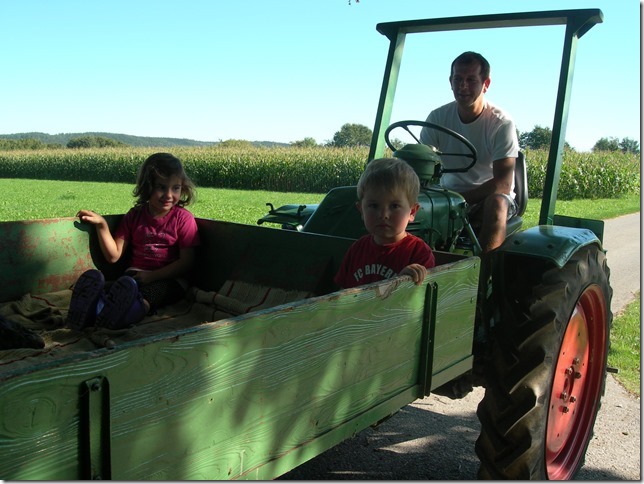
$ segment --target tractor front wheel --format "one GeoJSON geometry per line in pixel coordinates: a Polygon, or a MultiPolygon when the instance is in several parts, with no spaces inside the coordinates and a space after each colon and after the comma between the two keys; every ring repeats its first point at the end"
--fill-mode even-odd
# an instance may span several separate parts
{"type": "MultiPolygon", "coordinates": [[[[612,313],[610,307],[612,292],[604,253],[595,245],[581,248],[563,268],[549,267],[537,278],[515,273],[522,281],[506,285],[505,303],[501,307],[501,319],[495,328],[495,345],[488,371],[486,393],[477,410],[481,426],[481,434],[476,443],[476,451],[481,461],[479,477],[490,479],[571,479],[582,465],[604,390],[612,313]]],[[[510,264],[514,268],[526,266],[510,264]]]]}

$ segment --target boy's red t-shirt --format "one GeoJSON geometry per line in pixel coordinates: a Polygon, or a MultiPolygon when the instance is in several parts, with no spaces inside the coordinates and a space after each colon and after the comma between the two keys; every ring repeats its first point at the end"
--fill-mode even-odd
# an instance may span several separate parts
{"type": "Polygon", "coordinates": [[[393,244],[383,245],[376,244],[372,234],[366,235],[357,240],[348,250],[338,272],[334,278],[334,282],[339,286],[345,288],[353,287],[383,280],[396,276],[402,269],[413,263],[421,264],[429,269],[435,266],[435,257],[430,247],[421,239],[407,232],[407,236],[400,241],[393,244]]]}

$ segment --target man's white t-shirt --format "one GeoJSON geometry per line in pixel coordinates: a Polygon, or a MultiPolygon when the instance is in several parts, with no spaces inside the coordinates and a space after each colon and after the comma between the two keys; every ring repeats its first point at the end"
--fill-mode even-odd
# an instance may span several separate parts
{"type": "MultiPolygon", "coordinates": [[[[493,177],[493,161],[509,157],[517,158],[519,149],[516,130],[514,122],[508,113],[486,100],[483,111],[476,120],[470,123],[463,123],[458,114],[456,101],[444,105],[430,112],[427,121],[437,125],[451,129],[464,137],[473,144],[477,151],[478,160],[472,168],[464,173],[446,173],[442,175],[441,186],[462,193],[482,184],[493,177]]],[[[459,153],[470,154],[469,149],[461,142],[446,133],[433,129],[423,128],[420,137],[422,143],[438,148],[443,153],[459,153]]],[[[472,162],[471,158],[463,158],[456,156],[443,156],[442,160],[444,168],[458,168],[467,166],[472,162]]],[[[514,197],[514,177],[510,196],[514,197]]]]}

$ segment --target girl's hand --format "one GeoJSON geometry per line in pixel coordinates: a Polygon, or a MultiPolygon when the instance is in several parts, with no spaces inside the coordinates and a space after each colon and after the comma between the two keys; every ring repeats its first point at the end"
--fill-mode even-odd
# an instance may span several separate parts
{"type": "Polygon", "coordinates": [[[138,284],[143,285],[148,284],[154,282],[154,278],[153,271],[137,271],[130,274],[138,284]]]}
{"type": "Polygon", "coordinates": [[[127,243],[124,238],[115,239],[112,235],[108,224],[104,217],[90,210],[80,210],[76,215],[79,219],[81,223],[88,223],[95,226],[101,250],[107,262],[114,263],[119,260],[127,246],[127,243]]]}
{"type": "Polygon", "coordinates": [[[427,269],[423,265],[414,263],[407,266],[401,271],[399,275],[406,275],[411,276],[413,282],[417,285],[421,285],[427,274],[427,269]]]}
{"type": "Polygon", "coordinates": [[[96,225],[107,224],[105,220],[102,216],[97,213],[90,210],[80,210],[76,215],[81,222],[91,223],[89,224],[96,225]]]}

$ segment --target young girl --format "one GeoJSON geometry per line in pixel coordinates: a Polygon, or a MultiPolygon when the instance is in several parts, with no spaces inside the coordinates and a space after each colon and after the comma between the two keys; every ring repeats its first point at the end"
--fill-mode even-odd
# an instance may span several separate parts
{"type": "Polygon", "coordinates": [[[134,207],[124,216],[115,233],[111,234],[106,221],[101,215],[89,210],[80,210],[77,215],[81,221],[95,225],[101,250],[107,261],[115,263],[131,248],[128,270],[105,291],[105,281],[102,273],[94,269],[87,271],[80,276],[73,289],[66,325],[77,330],[94,325],[111,329],[120,329],[139,322],[146,314],[155,312],[158,307],[174,303],[183,297],[187,288],[185,281],[181,279],[192,266],[194,258],[194,247],[200,243],[195,217],[185,208],[194,198],[194,185],[186,174],[179,159],[168,153],[156,153],[147,158],[139,170],[135,189],[133,193],[137,200],[134,207]]]}

